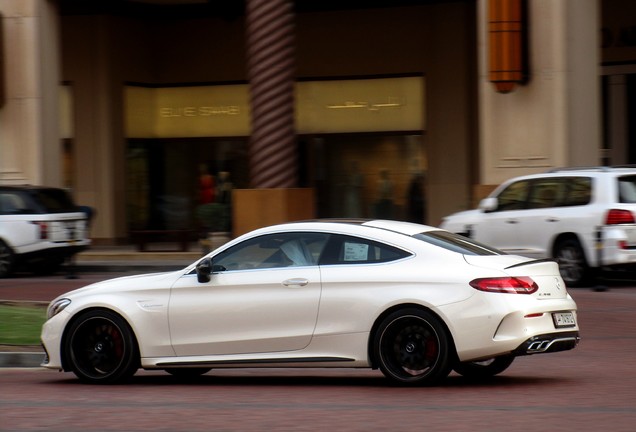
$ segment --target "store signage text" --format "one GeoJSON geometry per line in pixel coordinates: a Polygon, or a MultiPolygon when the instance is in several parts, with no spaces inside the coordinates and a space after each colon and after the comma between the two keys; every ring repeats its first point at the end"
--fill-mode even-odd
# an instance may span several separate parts
{"type": "Polygon", "coordinates": [[[206,106],[166,107],[159,108],[159,113],[160,117],[168,118],[177,117],[201,117],[223,115],[240,115],[240,107],[235,105],[229,105],[227,106],[206,106]]]}
{"type": "Polygon", "coordinates": [[[379,111],[384,108],[397,108],[405,105],[402,98],[394,97],[388,97],[386,101],[373,103],[366,101],[345,101],[344,103],[330,104],[326,105],[326,109],[363,109],[371,111],[379,111]]]}

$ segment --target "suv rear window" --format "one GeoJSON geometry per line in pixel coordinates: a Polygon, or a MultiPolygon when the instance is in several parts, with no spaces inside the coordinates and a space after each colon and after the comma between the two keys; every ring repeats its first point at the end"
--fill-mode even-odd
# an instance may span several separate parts
{"type": "Polygon", "coordinates": [[[62,189],[48,188],[31,188],[19,190],[0,190],[0,214],[8,215],[25,214],[39,214],[79,212],[79,210],[70,197],[67,192],[62,189]]]}
{"type": "Polygon", "coordinates": [[[494,255],[505,255],[505,253],[499,250],[476,241],[467,237],[454,233],[443,231],[428,231],[430,232],[420,233],[413,236],[413,237],[439,247],[465,255],[479,255],[483,256],[494,255]]]}
{"type": "Polygon", "coordinates": [[[32,196],[38,205],[42,207],[45,213],[62,213],[77,212],[78,210],[67,192],[62,189],[35,189],[30,192],[32,196]]]}
{"type": "Polygon", "coordinates": [[[619,196],[619,203],[636,203],[636,176],[626,176],[618,178],[619,196]]]}

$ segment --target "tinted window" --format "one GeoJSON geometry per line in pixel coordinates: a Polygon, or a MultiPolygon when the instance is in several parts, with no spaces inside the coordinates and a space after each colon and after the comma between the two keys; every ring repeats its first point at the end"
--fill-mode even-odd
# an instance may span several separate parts
{"type": "Polygon", "coordinates": [[[565,195],[565,183],[559,179],[542,179],[534,181],[529,195],[527,208],[533,209],[536,208],[544,208],[561,206],[565,195]]]}
{"type": "Polygon", "coordinates": [[[571,177],[563,180],[568,183],[567,184],[566,194],[564,200],[563,205],[568,206],[588,205],[591,199],[592,179],[587,177],[571,177]]]}
{"type": "Polygon", "coordinates": [[[467,255],[504,255],[505,253],[489,246],[480,243],[467,237],[454,233],[443,231],[431,231],[414,235],[414,237],[428,243],[448,250],[467,255]]]}
{"type": "Polygon", "coordinates": [[[619,192],[619,202],[624,203],[636,203],[636,176],[626,176],[618,178],[619,192]]]}
{"type": "Polygon", "coordinates": [[[328,234],[305,233],[279,233],[266,235],[247,240],[220,253],[213,258],[213,264],[222,266],[227,270],[263,269],[296,266],[316,265],[329,236],[328,234]]]}
{"type": "Polygon", "coordinates": [[[510,185],[498,195],[498,206],[497,211],[516,210],[525,208],[527,198],[529,189],[529,180],[524,180],[522,181],[516,182],[510,185]]]}
{"type": "Polygon", "coordinates": [[[365,264],[389,262],[410,256],[410,253],[395,247],[385,244],[366,239],[350,236],[338,235],[334,235],[326,249],[320,264],[324,265],[337,264],[365,264]]]}
{"type": "Polygon", "coordinates": [[[560,178],[552,178],[538,179],[531,182],[530,192],[528,199],[527,208],[531,209],[555,207],[585,205],[590,202],[591,194],[591,179],[587,177],[564,177],[560,178]]]}
{"type": "Polygon", "coordinates": [[[0,192],[0,214],[21,214],[34,213],[33,209],[30,209],[28,204],[22,194],[14,192],[0,192]]]}
{"type": "Polygon", "coordinates": [[[78,209],[73,202],[69,194],[65,191],[61,189],[36,189],[31,191],[31,195],[38,205],[42,207],[45,213],[58,213],[77,212],[78,209]]]}

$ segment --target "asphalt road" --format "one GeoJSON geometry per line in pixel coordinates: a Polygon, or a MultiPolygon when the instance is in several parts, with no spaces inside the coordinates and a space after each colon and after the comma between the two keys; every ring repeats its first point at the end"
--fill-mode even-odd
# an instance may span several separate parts
{"type": "MultiPolygon", "coordinates": [[[[0,369],[0,431],[211,431],[395,431],[399,430],[436,431],[505,431],[518,430],[635,431],[636,425],[636,288],[617,284],[602,293],[587,289],[569,290],[578,303],[582,342],[572,351],[518,358],[507,371],[489,382],[475,383],[453,374],[440,386],[429,388],[403,388],[390,386],[378,371],[340,369],[280,370],[214,370],[193,382],[183,382],[161,372],[139,372],[129,384],[113,386],[82,385],[73,375],[40,369],[0,369]]],[[[44,292],[49,299],[57,295],[60,286],[78,283],[55,277],[32,281],[12,279],[26,291],[44,292]]],[[[0,299],[7,293],[4,279],[0,284],[0,299]]],[[[103,277],[84,275],[82,283],[103,277]]]]}

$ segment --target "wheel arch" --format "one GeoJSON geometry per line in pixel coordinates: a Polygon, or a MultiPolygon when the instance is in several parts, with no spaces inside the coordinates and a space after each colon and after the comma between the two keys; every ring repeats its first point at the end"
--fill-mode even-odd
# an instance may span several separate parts
{"type": "Polygon", "coordinates": [[[552,242],[550,253],[552,258],[555,258],[558,246],[563,242],[567,240],[574,240],[578,242],[581,247],[582,252],[586,261],[590,266],[590,257],[588,256],[587,249],[584,243],[577,233],[571,232],[563,232],[555,236],[552,242]]]}
{"type": "Polygon", "coordinates": [[[128,328],[133,338],[135,345],[134,349],[138,365],[140,368],[141,361],[139,347],[139,342],[136,334],[132,326],[127,318],[119,312],[109,308],[97,306],[93,306],[78,311],[69,319],[64,328],[61,339],[59,351],[60,351],[60,359],[63,370],[67,372],[71,370],[69,366],[69,362],[67,358],[67,350],[65,349],[69,330],[78,319],[85,314],[90,312],[105,311],[116,315],[121,318],[128,328]]]}
{"type": "Polygon", "coordinates": [[[374,369],[378,368],[377,360],[374,353],[374,344],[375,336],[383,320],[391,314],[397,311],[405,309],[418,309],[433,315],[437,319],[444,330],[451,344],[451,352],[452,356],[456,357],[456,347],[452,333],[444,319],[437,313],[433,310],[420,304],[414,303],[403,303],[391,307],[382,312],[375,320],[370,332],[367,345],[367,349],[370,366],[374,369]]]}

